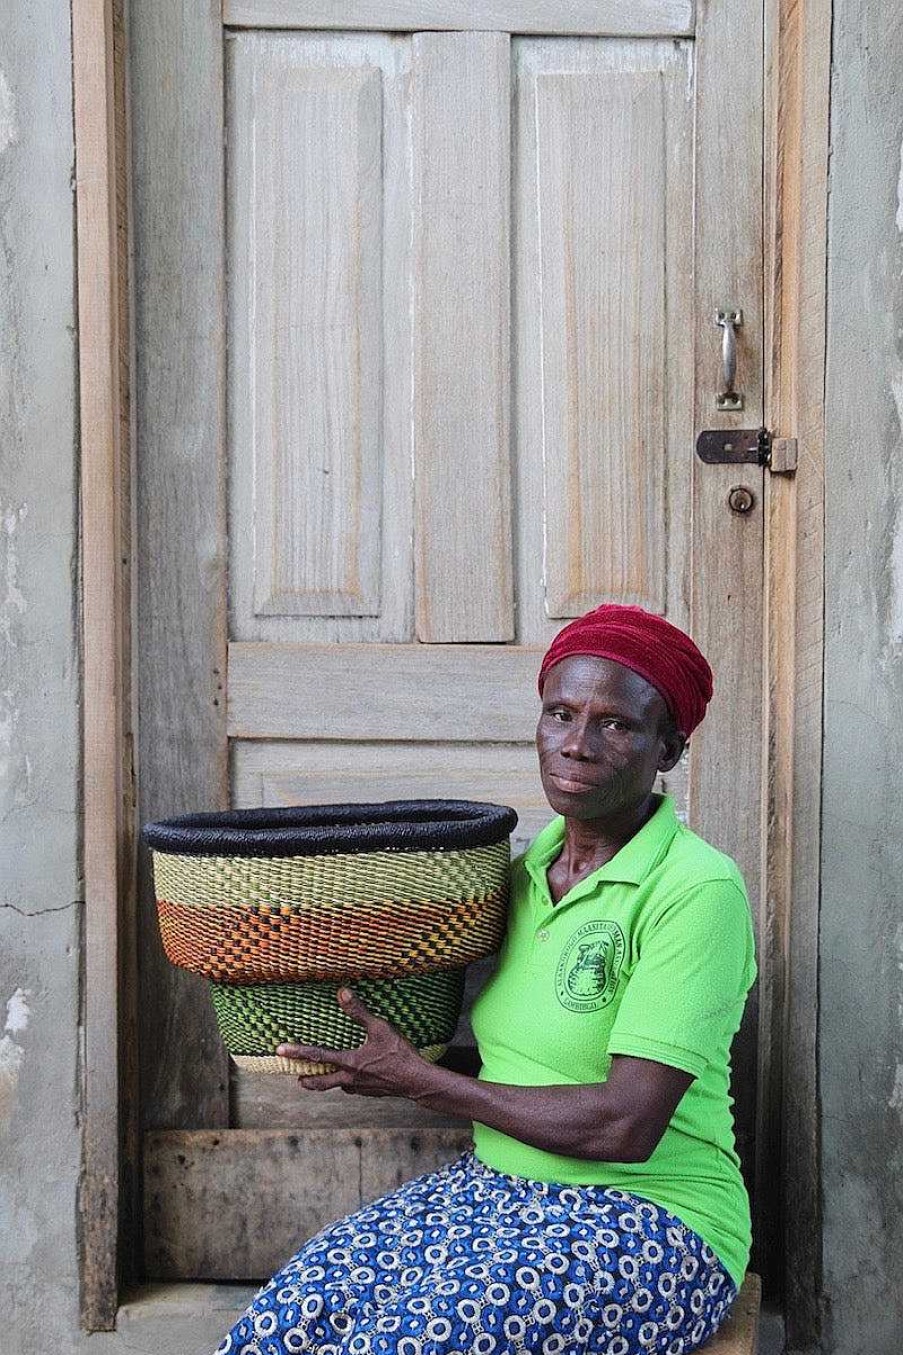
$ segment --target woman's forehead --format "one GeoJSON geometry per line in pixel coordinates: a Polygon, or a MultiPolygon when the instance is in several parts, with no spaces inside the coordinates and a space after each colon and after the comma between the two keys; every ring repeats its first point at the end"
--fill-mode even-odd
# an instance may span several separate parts
{"type": "Polygon", "coordinates": [[[608,700],[626,704],[639,713],[645,713],[651,709],[665,708],[665,703],[657,689],[642,676],[619,662],[592,655],[570,655],[551,668],[546,677],[543,697],[546,702],[552,697],[603,701],[608,700]]]}

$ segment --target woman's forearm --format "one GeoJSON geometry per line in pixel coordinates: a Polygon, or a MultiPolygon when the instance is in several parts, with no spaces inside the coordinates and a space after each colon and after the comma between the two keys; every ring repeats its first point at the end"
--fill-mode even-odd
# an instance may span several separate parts
{"type": "Polygon", "coordinates": [[[613,1105],[605,1093],[605,1084],[538,1086],[519,1086],[482,1081],[430,1064],[421,1070],[417,1085],[408,1092],[409,1099],[435,1110],[475,1120],[530,1145],[547,1151],[586,1160],[631,1162],[646,1160],[653,1145],[646,1146],[632,1116],[613,1105]]]}
{"type": "Polygon", "coordinates": [[[370,1012],[352,991],[340,988],[337,999],[345,1013],[365,1028],[366,1040],[353,1050],[339,1051],[312,1045],[279,1044],[275,1052],[283,1057],[334,1064],[333,1072],[318,1075],[300,1074],[299,1085],[315,1092],[341,1087],[347,1092],[373,1096],[402,1096],[437,1111],[480,1122],[529,1145],[580,1159],[615,1162],[645,1162],[656,1147],[693,1076],[679,1069],[641,1058],[613,1056],[605,1081],[586,1085],[520,1086],[479,1080],[430,1063],[386,1021],[370,1012]]]}

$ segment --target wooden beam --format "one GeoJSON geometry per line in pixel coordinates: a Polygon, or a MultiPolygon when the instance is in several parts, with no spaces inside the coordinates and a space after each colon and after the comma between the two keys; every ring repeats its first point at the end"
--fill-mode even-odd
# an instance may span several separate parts
{"type": "MultiPolygon", "coordinates": [[[[695,429],[757,427],[762,415],[762,32],[759,0],[711,0],[698,36],[696,70],[695,429]],[[718,309],[740,306],[744,320],[738,336],[738,387],[745,397],[745,408],[737,413],[718,410],[720,333],[714,320],[718,309]],[[743,48],[736,43],[739,31],[745,33],[743,48]]],[[[737,860],[746,882],[754,917],[761,922],[761,795],[762,665],[763,471],[757,466],[704,465],[693,455],[691,632],[715,668],[715,694],[702,726],[692,735],[690,758],[689,825],[737,860]],[[733,513],[728,505],[729,490],[740,483],[751,490],[754,504],[748,514],[733,513]],[[724,840],[724,825],[730,825],[730,840],[724,840]]],[[[754,1124],[757,1100],[757,990],[753,988],[732,1053],[735,1121],[743,1127],[754,1124]]],[[[741,1136],[738,1144],[747,1182],[751,1185],[755,1166],[741,1136]]]]}
{"type": "Polygon", "coordinates": [[[228,693],[228,733],[231,738],[260,739],[467,741],[518,742],[533,740],[539,707],[535,685],[542,649],[522,646],[322,645],[232,643],[229,648],[228,693]]]}
{"type": "Polygon", "coordinates": [[[759,1133],[781,1152],[782,1212],[762,1241],[762,1257],[783,1258],[783,1276],[772,1262],[764,1279],[783,1289],[788,1345],[795,1350],[819,1341],[822,1281],[817,1062],[818,1008],[818,918],[820,886],[824,568],[824,394],[826,307],[825,285],[831,6],[812,0],[768,0],[766,7],[766,353],[766,421],[776,436],[798,439],[798,468],[794,477],[770,476],[766,485],[766,719],[764,949],[759,966],[772,977],[762,992],[760,1044],[774,1051],[768,1076],[762,1079],[759,1133]]]}
{"type": "Polygon", "coordinates": [[[81,1227],[81,1309],[83,1325],[92,1330],[113,1329],[117,1302],[119,1152],[118,1007],[120,903],[126,871],[131,786],[124,769],[130,745],[125,687],[128,659],[126,552],[128,548],[128,381],[127,269],[124,233],[125,142],[121,50],[114,58],[114,0],[89,0],[72,8],[77,243],[82,567],[84,872],[85,906],[83,1117],[83,1172],[79,1200],[81,1227]]]}
{"type": "MultiPolygon", "coordinates": [[[[226,658],[225,245],[223,111],[223,34],[217,5],[209,2],[184,6],[181,0],[157,0],[130,10],[134,232],[138,299],[135,329],[136,518],[140,552],[137,582],[136,683],[140,710],[139,809],[142,822],[202,809],[226,808],[229,799],[224,690],[226,658]]],[[[139,856],[139,912],[142,1126],[215,1128],[228,1122],[228,1066],[209,1003],[201,1000],[196,978],[168,964],[160,943],[148,852],[139,856]]]]}
{"type": "Polygon", "coordinates": [[[357,0],[352,5],[343,0],[223,0],[223,20],[226,25],[251,28],[421,31],[426,30],[460,30],[607,36],[690,36],[694,33],[695,0],[634,0],[627,6],[620,0],[473,0],[357,0]]]}

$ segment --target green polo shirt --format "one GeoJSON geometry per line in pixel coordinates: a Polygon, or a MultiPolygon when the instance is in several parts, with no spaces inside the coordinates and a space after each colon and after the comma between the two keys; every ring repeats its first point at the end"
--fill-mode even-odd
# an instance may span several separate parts
{"type": "Polygon", "coordinates": [[[474,1004],[472,1023],[482,1061],[481,1079],[511,1085],[575,1085],[605,1081],[612,1054],[636,1056],[680,1068],[694,1077],[650,1159],[642,1163],[587,1161],[539,1150],[481,1124],[473,1125],[476,1157],[501,1173],[561,1183],[601,1184],[635,1193],[673,1212],[711,1246],[739,1287],[751,1248],[749,1206],[735,1147],[729,1088],[731,1044],[756,972],[753,929],[743,880],[735,864],[677,821],[671,797],[656,797],[658,804],[648,822],[610,861],[574,886],[556,906],[552,901],[545,872],[563,848],[564,819],[554,819],[513,866],[508,927],[497,969],[474,1004]]]}

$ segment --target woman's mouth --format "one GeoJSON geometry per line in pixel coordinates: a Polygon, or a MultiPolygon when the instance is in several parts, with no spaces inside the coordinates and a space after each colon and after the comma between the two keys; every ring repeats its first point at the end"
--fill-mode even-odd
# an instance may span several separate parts
{"type": "Polygon", "coordinates": [[[559,789],[569,793],[585,793],[598,788],[597,782],[576,778],[568,773],[550,772],[549,777],[559,789]]]}

